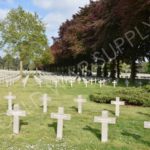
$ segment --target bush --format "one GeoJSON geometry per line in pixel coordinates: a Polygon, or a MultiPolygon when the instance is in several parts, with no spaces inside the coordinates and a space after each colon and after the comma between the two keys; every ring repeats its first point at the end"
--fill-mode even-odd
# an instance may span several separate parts
{"type": "Polygon", "coordinates": [[[117,87],[114,91],[114,89],[110,91],[111,90],[105,90],[105,92],[98,92],[90,95],[90,100],[98,103],[109,103],[112,101],[110,100],[115,100],[115,97],[120,97],[120,98],[123,102],[124,100],[126,104],[129,105],[143,106],[150,107],[150,96],[149,89],[150,91],[149,87],[148,90],[145,90],[145,86],[144,88],[121,88],[117,89],[117,87]]]}
{"type": "Polygon", "coordinates": [[[147,85],[143,87],[147,92],[150,92],[150,85],[147,85]]]}

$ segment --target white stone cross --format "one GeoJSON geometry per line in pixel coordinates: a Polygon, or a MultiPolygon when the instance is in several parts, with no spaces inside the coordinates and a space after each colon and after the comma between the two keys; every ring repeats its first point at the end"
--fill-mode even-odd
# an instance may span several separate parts
{"type": "Polygon", "coordinates": [[[101,80],[99,81],[100,89],[102,87],[103,81],[101,80]]]}
{"type": "Polygon", "coordinates": [[[70,86],[73,87],[73,85],[74,81],[72,80],[70,80],[70,86]]]}
{"type": "Polygon", "coordinates": [[[52,98],[49,98],[47,94],[44,94],[42,97],[42,103],[43,109],[43,113],[47,113],[48,101],[52,100],[50,99],[52,98]]]}
{"type": "Polygon", "coordinates": [[[10,111],[7,111],[7,115],[12,116],[13,116],[13,133],[15,134],[19,134],[20,122],[20,121],[19,117],[22,116],[26,116],[26,112],[21,110],[20,109],[18,104],[15,104],[14,107],[14,109],[10,111]]]}
{"type": "Polygon", "coordinates": [[[120,105],[125,105],[125,102],[119,100],[121,99],[118,97],[116,97],[116,101],[111,101],[111,105],[112,104],[116,105],[115,111],[115,115],[118,116],[120,115],[120,105]]]}
{"type": "Polygon", "coordinates": [[[86,80],[84,80],[85,87],[87,88],[88,86],[88,81],[86,80]]]}
{"type": "Polygon", "coordinates": [[[70,120],[71,119],[71,115],[67,114],[64,114],[64,108],[63,107],[59,107],[58,109],[58,113],[51,113],[51,118],[59,120],[57,122],[57,139],[60,140],[63,138],[63,120],[70,120]]]}
{"type": "Polygon", "coordinates": [[[59,87],[58,86],[58,81],[56,79],[54,82],[55,88],[59,87]]]}
{"type": "Polygon", "coordinates": [[[91,77],[90,82],[90,84],[93,85],[93,81],[94,81],[91,77]]]}
{"type": "Polygon", "coordinates": [[[108,115],[108,111],[104,111],[106,110],[102,111],[102,116],[95,116],[94,118],[94,122],[98,123],[102,123],[101,128],[101,133],[102,131],[101,136],[101,141],[103,142],[107,142],[108,140],[108,124],[115,124],[116,122],[116,118],[109,118],[108,115]]]}
{"type": "Polygon", "coordinates": [[[12,92],[9,92],[8,96],[3,97],[8,100],[8,110],[12,110],[12,100],[16,99],[16,96],[14,96],[13,97],[12,92]]]}
{"type": "Polygon", "coordinates": [[[146,121],[144,123],[144,128],[150,128],[150,122],[146,121]]]}
{"type": "Polygon", "coordinates": [[[116,87],[117,83],[118,82],[114,80],[112,83],[113,83],[114,89],[116,87]]]}
{"type": "Polygon", "coordinates": [[[78,113],[81,114],[82,112],[82,107],[83,103],[87,102],[85,101],[87,100],[83,99],[82,95],[78,95],[77,99],[75,99],[75,102],[79,103],[78,104],[78,113]]]}
{"type": "Polygon", "coordinates": [[[106,83],[106,80],[104,78],[103,80],[103,85],[107,84],[106,83]]]}

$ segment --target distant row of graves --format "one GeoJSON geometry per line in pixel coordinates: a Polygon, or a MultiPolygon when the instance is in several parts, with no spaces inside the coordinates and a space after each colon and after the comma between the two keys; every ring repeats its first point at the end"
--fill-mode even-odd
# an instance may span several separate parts
{"type": "MultiPolygon", "coordinates": [[[[38,75],[33,75],[35,82],[41,87],[45,85],[51,85],[56,88],[66,84],[70,86],[72,88],[76,83],[81,84],[79,83],[83,83],[86,88],[91,85],[98,84],[100,88],[105,85],[107,84],[111,85],[115,88],[118,84],[119,83],[119,79],[113,80],[113,81],[109,78],[105,79],[107,78],[88,77],[84,77],[68,76],[54,75],[50,73],[44,72],[37,72],[38,75]]],[[[21,78],[21,77],[18,71],[0,71],[0,85],[6,85],[7,87],[11,86],[15,84],[15,82],[19,81],[21,78]]],[[[22,79],[22,86],[25,87],[27,86],[28,81],[30,74],[30,72],[27,72],[25,77],[22,79]]],[[[131,86],[130,85],[130,83],[128,79],[126,78],[125,82],[124,80],[124,85],[127,87],[131,86]]],[[[138,84],[136,85],[141,87],[143,83],[142,82],[140,79],[137,83],[138,84]]]]}
{"type": "MultiPolygon", "coordinates": [[[[95,116],[94,118],[94,122],[97,123],[101,123],[101,141],[103,142],[107,142],[108,140],[108,125],[111,124],[116,124],[116,120],[120,115],[120,106],[125,104],[122,100],[121,102],[119,97],[116,97],[116,100],[111,102],[112,105],[115,105],[115,116],[117,117],[109,117],[108,115],[108,111],[104,110],[102,111],[102,115],[100,116],[95,116]]],[[[7,115],[9,116],[13,116],[13,133],[15,134],[19,134],[20,124],[20,117],[26,116],[26,112],[20,109],[19,104],[15,104],[13,107],[13,100],[17,99],[16,98],[16,96],[15,96],[10,92],[7,96],[3,97],[8,100],[8,106],[7,115]]],[[[63,121],[66,120],[71,120],[71,116],[70,114],[66,114],[64,113],[64,109],[63,107],[59,107],[57,113],[52,113],[50,114],[50,118],[55,119],[57,119],[57,137],[56,135],[57,140],[61,140],[63,137],[63,121]]],[[[74,100],[77,104],[78,113],[81,114],[83,113],[83,105],[86,101],[87,100],[83,98],[82,95],[78,95],[78,97],[74,100]]],[[[44,94],[41,98],[42,101],[43,111],[44,114],[48,112],[48,102],[52,101],[51,100],[51,98],[46,94],[44,94]]],[[[150,128],[150,121],[145,121],[144,124],[144,128],[150,128]]]]}

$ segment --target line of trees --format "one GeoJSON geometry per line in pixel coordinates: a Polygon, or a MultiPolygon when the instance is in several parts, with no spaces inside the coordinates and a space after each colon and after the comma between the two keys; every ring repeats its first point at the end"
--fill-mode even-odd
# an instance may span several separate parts
{"type": "MultiPolygon", "coordinates": [[[[72,19],[65,22],[60,26],[59,32],[59,36],[53,38],[54,43],[51,47],[51,49],[55,59],[55,67],[64,68],[59,70],[66,70],[67,67],[74,67],[77,73],[79,71],[78,64],[84,60],[88,63],[88,70],[92,69],[91,68],[92,64],[96,63],[98,66],[97,70],[99,76],[103,75],[104,77],[108,77],[108,72],[110,72],[110,77],[115,78],[117,74],[118,79],[120,76],[120,65],[123,63],[130,64],[131,68],[131,79],[134,80],[136,76],[137,70],[137,62],[139,63],[145,61],[145,60],[150,61],[150,0],[143,0],[145,1],[137,0],[100,0],[98,1],[91,1],[89,5],[85,6],[84,8],[80,8],[80,11],[73,15],[72,19]]],[[[91,75],[91,73],[88,74],[91,75]]]]}
{"type": "Polygon", "coordinates": [[[14,58],[9,54],[7,54],[3,57],[0,56],[0,69],[3,69],[12,70],[10,69],[14,70],[18,70],[19,68],[19,59],[18,58],[14,58]]]}

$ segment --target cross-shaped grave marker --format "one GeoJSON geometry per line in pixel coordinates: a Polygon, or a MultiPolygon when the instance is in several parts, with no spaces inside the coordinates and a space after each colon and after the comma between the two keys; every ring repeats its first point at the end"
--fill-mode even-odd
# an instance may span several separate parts
{"type": "Polygon", "coordinates": [[[118,82],[114,80],[112,83],[113,83],[114,89],[116,87],[117,83],[118,82]]]}
{"type": "Polygon", "coordinates": [[[47,113],[48,101],[51,101],[51,97],[50,99],[47,94],[44,94],[42,97],[42,103],[43,109],[43,113],[47,113]]]}
{"type": "Polygon", "coordinates": [[[9,111],[7,111],[7,115],[9,116],[13,116],[13,133],[15,134],[19,134],[19,130],[20,126],[19,128],[20,124],[20,120],[19,117],[22,116],[26,116],[26,112],[21,110],[20,109],[18,104],[15,104],[14,107],[14,109],[9,111]]]}
{"type": "Polygon", "coordinates": [[[112,104],[116,105],[115,111],[115,115],[118,116],[120,115],[120,105],[125,105],[125,102],[119,100],[121,99],[118,97],[116,97],[116,101],[111,101],[111,105],[112,104]]]}
{"type": "Polygon", "coordinates": [[[85,78],[84,82],[86,89],[88,86],[88,82],[85,78]]]}
{"type": "Polygon", "coordinates": [[[103,81],[101,79],[99,82],[100,89],[102,87],[103,81]]]}
{"type": "Polygon", "coordinates": [[[12,92],[9,92],[8,96],[3,97],[8,100],[8,110],[12,110],[12,100],[16,99],[16,96],[14,96],[13,97],[12,92]]]}
{"type": "Polygon", "coordinates": [[[101,133],[102,131],[101,136],[101,141],[103,142],[107,142],[108,140],[108,124],[115,124],[116,122],[116,118],[109,118],[108,115],[108,111],[102,111],[102,116],[95,116],[94,118],[94,122],[103,124],[101,126],[101,133]]]}
{"type": "Polygon", "coordinates": [[[73,85],[74,81],[72,80],[70,80],[70,86],[73,87],[73,85]]]}
{"type": "Polygon", "coordinates": [[[59,107],[58,109],[58,113],[51,113],[51,118],[56,119],[57,119],[57,139],[60,140],[63,138],[63,120],[70,120],[71,119],[71,115],[67,114],[64,114],[64,108],[63,107],[59,107]]]}
{"type": "Polygon", "coordinates": [[[83,99],[82,95],[78,95],[77,99],[75,99],[75,102],[79,103],[78,104],[78,113],[81,114],[82,113],[82,109],[83,103],[87,102],[85,101],[87,100],[83,99]]]}
{"type": "Polygon", "coordinates": [[[90,82],[90,84],[93,85],[93,81],[94,81],[91,77],[90,82]]]}
{"type": "Polygon", "coordinates": [[[54,83],[55,88],[59,87],[58,86],[58,80],[55,80],[54,83]]]}

